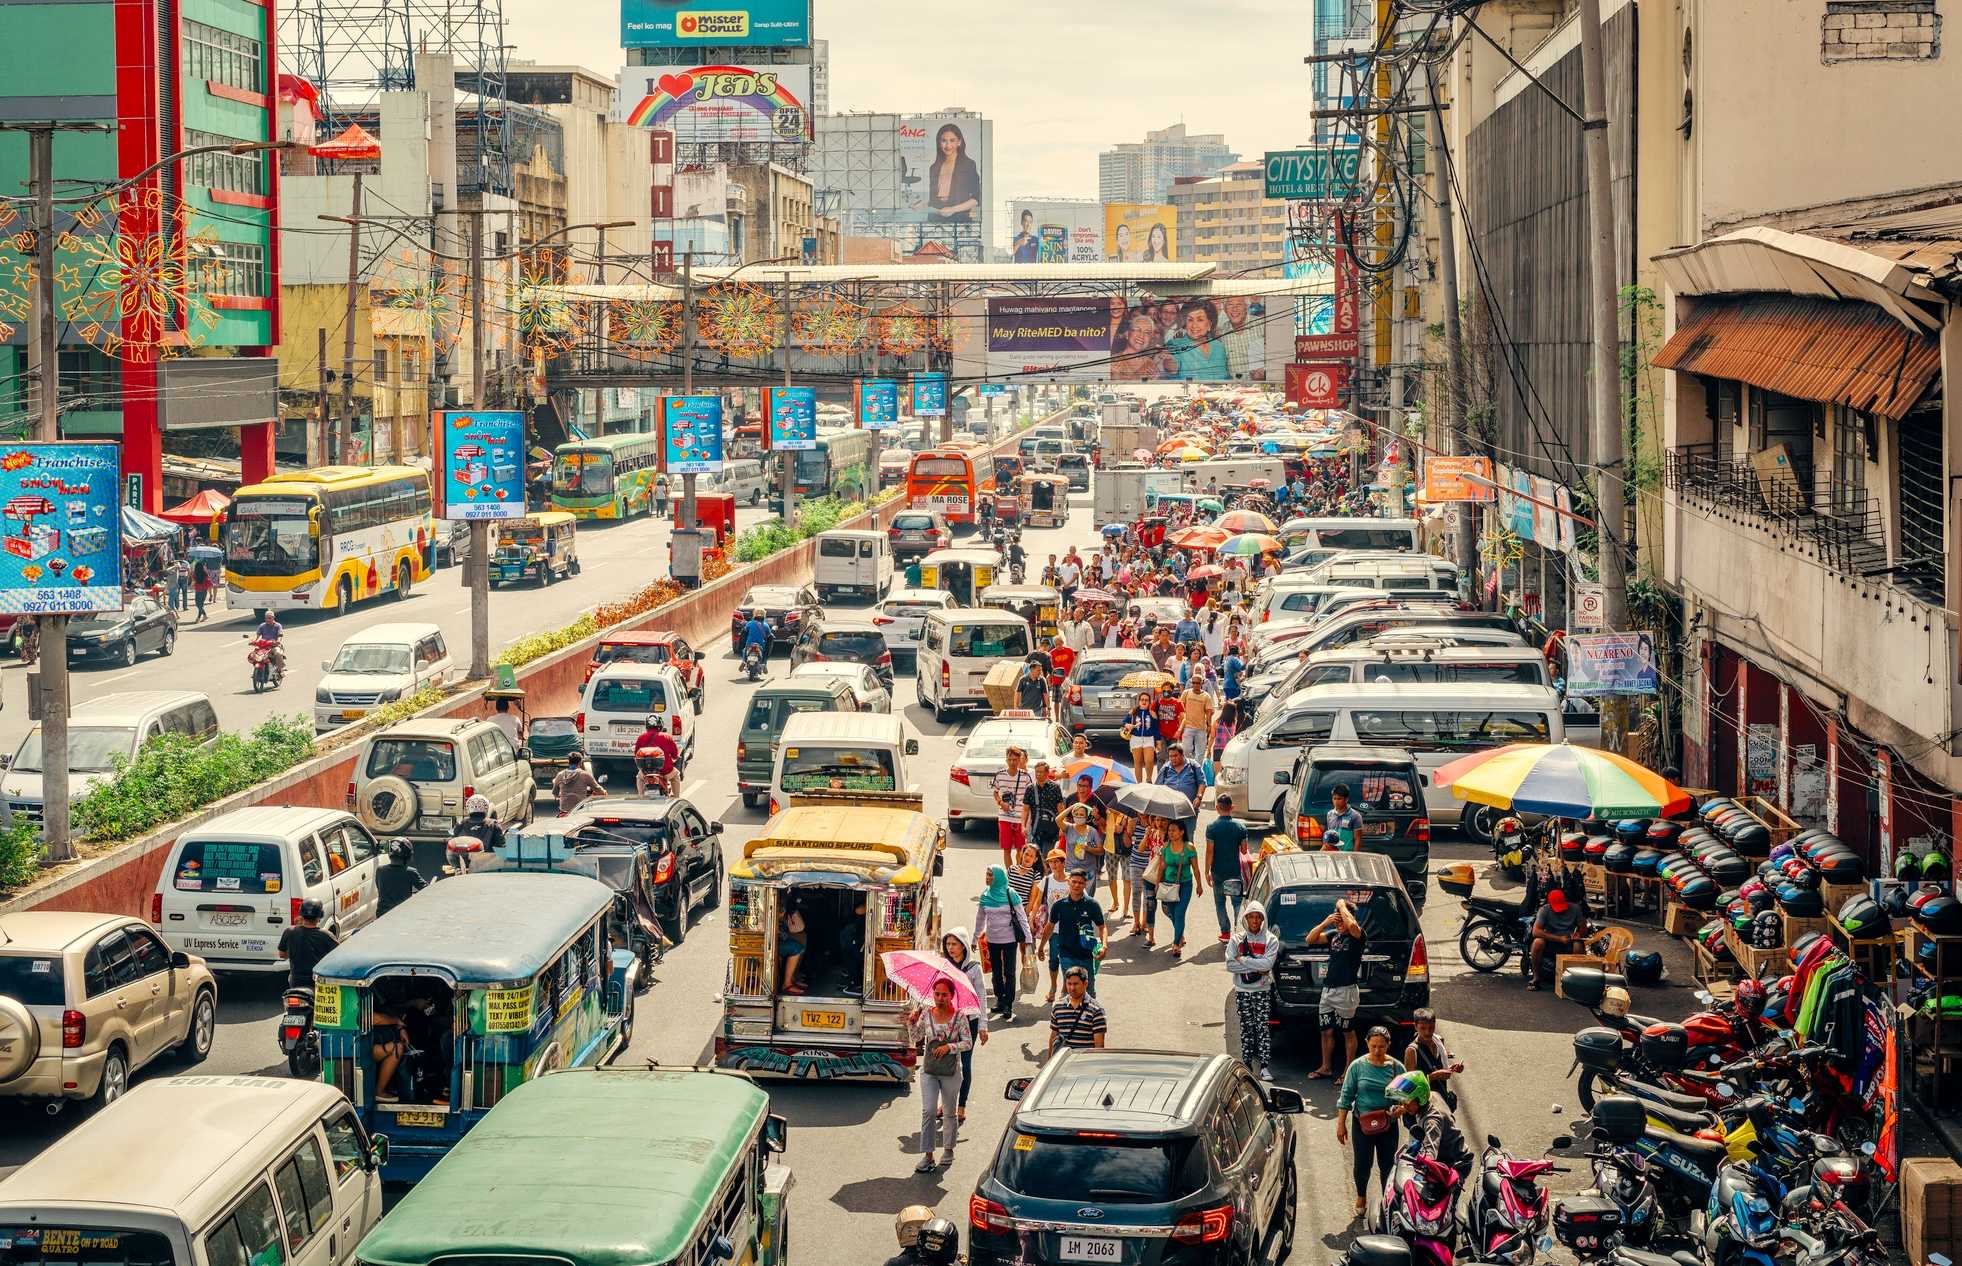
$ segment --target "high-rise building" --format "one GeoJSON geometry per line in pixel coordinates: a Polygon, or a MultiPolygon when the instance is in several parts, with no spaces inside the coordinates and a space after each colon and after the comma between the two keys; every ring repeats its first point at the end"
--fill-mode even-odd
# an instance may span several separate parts
{"type": "Polygon", "coordinates": [[[1121,143],[1099,155],[1099,198],[1104,203],[1164,203],[1175,180],[1184,177],[1209,177],[1238,160],[1239,154],[1227,146],[1224,134],[1188,135],[1183,123],[1147,134],[1141,143],[1121,143]]]}
{"type": "MultiPolygon", "coordinates": [[[[277,141],[278,76],[271,7],[207,0],[82,5],[32,0],[0,6],[0,46],[7,50],[0,119],[56,121],[51,160],[57,198],[142,177],[124,197],[58,204],[54,226],[60,425],[64,437],[120,439],[128,501],[154,513],[163,497],[162,461],[166,438],[240,456],[246,481],[271,473],[278,402],[274,349],[280,341],[279,178],[267,152],[224,153],[224,146],[277,141]],[[144,260],[145,277],[183,276],[182,291],[128,277],[120,260],[144,260]]],[[[32,247],[23,258],[17,239],[0,268],[0,411],[11,422],[30,411],[32,247]]],[[[30,141],[21,130],[0,133],[0,187],[15,196],[30,189],[30,141]]],[[[33,228],[32,208],[12,204],[11,235],[33,228]]]]}
{"type": "Polygon", "coordinates": [[[1231,164],[1212,177],[1182,180],[1171,186],[1167,199],[1177,210],[1176,259],[1185,262],[1212,262],[1218,265],[1217,275],[1249,274],[1280,277],[1287,245],[1286,201],[1265,198],[1263,163],[1251,161],[1231,164]]]}
{"type": "Polygon", "coordinates": [[[811,108],[815,116],[822,116],[830,113],[829,90],[829,53],[828,40],[818,39],[813,41],[812,52],[813,76],[811,98],[811,108]]]}

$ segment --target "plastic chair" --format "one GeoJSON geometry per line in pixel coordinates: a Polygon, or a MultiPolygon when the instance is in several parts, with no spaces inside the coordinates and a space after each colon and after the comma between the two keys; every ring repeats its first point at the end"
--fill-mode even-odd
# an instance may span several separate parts
{"type": "Polygon", "coordinates": [[[1634,933],[1626,928],[1616,926],[1602,929],[1589,939],[1587,946],[1590,953],[1602,959],[1606,969],[1616,972],[1622,972],[1626,953],[1634,946],[1634,933]]]}

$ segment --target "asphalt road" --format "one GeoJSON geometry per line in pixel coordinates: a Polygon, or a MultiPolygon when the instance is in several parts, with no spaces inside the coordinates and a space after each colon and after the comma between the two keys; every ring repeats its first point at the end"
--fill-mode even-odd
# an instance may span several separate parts
{"type": "MultiPolygon", "coordinates": [[[[877,1262],[892,1253],[892,1216],[907,1204],[925,1203],[965,1227],[965,1200],[1009,1119],[1000,1088],[1008,1078],[1033,1072],[1047,1035],[1037,996],[977,1054],[970,1112],[952,1170],[914,1176],[918,1104],[908,1089],[850,1085],[771,1084],[773,1107],[791,1122],[788,1161],[797,1176],[791,1204],[798,1261],[877,1262]]],[[[1567,1077],[1572,1033],[1588,1020],[1582,1010],[1547,993],[1525,994],[1516,975],[1479,976],[1463,966],[1455,946],[1462,908],[1456,900],[1434,892],[1424,917],[1441,1033],[1465,1063],[1460,1120],[1474,1141],[1494,1132],[1516,1151],[1543,1150],[1578,1110],[1567,1077]]],[[[1201,1051],[1238,1048],[1210,895],[1191,912],[1186,961],[1176,963],[1125,935],[1114,940],[1099,985],[1111,1019],[1110,1044],[1201,1051]]],[[[703,915],[656,972],[656,984],[641,999],[635,1041],[626,1058],[673,1065],[707,1061],[719,1016],[725,957],[721,915],[703,915]]],[[[1333,1086],[1306,1078],[1319,1059],[1302,1034],[1283,1030],[1276,1054],[1276,1079],[1305,1093],[1311,1112],[1298,1120],[1301,1228],[1295,1261],[1330,1261],[1355,1229],[1348,1153],[1333,1140],[1333,1086]]],[[[733,736],[750,688],[720,645],[711,661],[703,726],[704,744],[686,775],[685,795],[726,824],[723,847],[734,855],[765,821],[734,795],[733,736]]],[[[221,1023],[207,1072],[284,1074],[272,1031],[280,994],[276,981],[222,981],[221,1023]]],[[[923,748],[913,766],[931,812],[945,811],[945,779],[963,723],[942,726],[916,704],[912,681],[902,665],[895,700],[923,748]]],[[[986,866],[998,857],[991,835],[952,836],[941,892],[947,926],[969,925],[986,866]]],[[[0,1108],[0,1171],[25,1159],[79,1119],[71,1112],[53,1120],[16,1108],[0,1108]]],[[[548,596],[572,610],[628,585],[615,566],[593,565],[615,555],[613,533],[594,533],[584,580],[601,588],[548,596]]],[[[1035,558],[1092,537],[1087,502],[1081,501],[1068,530],[1029,533],[1024,544],[1035,558]]],[[[1639,1010],[1677,1016],[1693,1009],[1683,986],[1636,999],[1639,1010]]],[[[411,602],[447,612],[458,606],[451,581],[411,602]]],[[[1445,842],[1433,849],[1436,862],[1487,856],[1471,845],[1445,842]]],[[[634,528],[620,529],[619,559],[631,557],[634,528]]],[[[335,624],[305,630],[327,641],[341,635],[335,624]]],[[[1560,1188],[1578,1188],[1578,1174],[1554,1175],[1560,1188]]],[[[538,602],[541,595],[508,595],[507,602],[538,602]]],[[[1687,983],[1687,971],[1672,957],[1671,970],[1687,983]]]]}

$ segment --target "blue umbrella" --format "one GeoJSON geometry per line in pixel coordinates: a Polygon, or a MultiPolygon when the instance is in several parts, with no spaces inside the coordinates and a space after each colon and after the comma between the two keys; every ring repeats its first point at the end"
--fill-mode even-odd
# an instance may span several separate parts
{"type": "Polygon", "coordinates": [[[1115,537],[1122,536],[1127,529],[1121,524],[1108,524],[1102,528],[1102,535],[1106,537],[1115,537]]]}

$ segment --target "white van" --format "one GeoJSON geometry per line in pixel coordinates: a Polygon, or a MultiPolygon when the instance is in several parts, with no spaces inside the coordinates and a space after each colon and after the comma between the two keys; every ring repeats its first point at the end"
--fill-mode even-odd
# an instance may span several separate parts
{"type": "Polygon", "coordinates": [[[919,788],[910,778],[906,759],[919,753],[918,739],[907,736],[899,718],[888,714],[866,713],[804,712],[788,716],[776,747],[770,786],[769,812],[773,815],[790,806],[790,796],[838,790],[919,793],[919,788]]]}
{"type": "Polygon", "coordinates": [[[1456,593],[1459,570],[1453,562],[1425,554],[1379,553],[1361,555],[1345,550],[1307,573],[1316,582],[1364,588],[1399,591],[1422,590],[1456,593]]]}
{"type": "Polygon", "coordinates": [[[10,1246],[6,1261],[38,1265],[144,1263],[160,1266],[241,1266],[269,1262],[294,1266],[344,1266],[355,1261],[358,1243],[383,1215],[383,1194],[379,1171],[386,1144],[371,1140],[343,1092],[322,1082],[255,1076],[192,1076],[148,1080],[47,1147],[0,1184],[0,1242],[10,1246]]]}
{"type": "Polygon", "coordinates": [[[1433,822],[1458,822],[1462,805],[1454,796],[1431,785],[1428,774],[1451,759],[1514,742],[1562,742],[1565,738],[1562,702],[1550,687],[1525,685],[1473,684],[1364,684],[1326,684],[1298,691],[1273,705],[1229,742],[1219,761],[1217,787],[1241,809],[1236,816],[1255,821],[1278,821],[1295,760],[1303,748],[1331,742],[1349,742],[1408,749],[1425,776],[1427,809],[1433,822]]]}
{"type": "MultiPolygon", "coordinates": [[[[136,691],[112,693],[73,706],[68,739],[71,801],[113,776],[115,757],[133,759],[144,744],[164,733],[181,734],[207,745],[218,737],[219,724],[207,694],[187,691],[136,691]]],[[[43,810],[43,744],[41,724],[36,723],[4,766],[6,773],[0,780],[0,796],[5,799],[9,813],[39,821],[43,810]]]]}
{"type": "Polygon", "coordinates": [[[332,660],[321,661],[321,674],[315,690],[314,723],[318,733],[361,719],[376,707],[417,693],[427,686],[446,684],[457,671],[440,627],[432,623],[387,623],[352,634],[343,643],[332,660]]]}
{"type": "Polygon", "coordinates": [[[761,504],[768,492],[768,482],[763,463],[753,458],[727,461],[716,481],[715,491],[732,494],[739,504],[755,507],[761,504]]]}
{"type": "Polygon", "coordinates": [[[603,666],[586,682],[575,722],[589,759],[596,768],[604,766],[631,774],[635,740],[646,730],[649,716],[662,716],[684,762],[693,755],[696,723],[689,705],[689,695],[676,668],[668,664],[617,663],[603,666]]]}
{"type": "Polygon", "coordinates": [[[936,720],[945,721],[950,709],[988,706],[983,682],[992,666],[1004,660],[1021,661],[1032,648],[1028,621],[1012,613],[988,608],[954,608],[927,613],[916,658],[918,699],[932,709],[936,720]]]}
{"type": "Polygon", "coordinates": [[[1401,551],[1416,552],[1422,549],[1419,522],[1413,518],[1389,518],[1330,516],[1292,518],[1283,523],[1276,535],[1283,541],[1291,556],[1300,550],[1343,551],[1401,551]]]}
{"type": "Polygon", "coordinates": [[[862,595],[874,600],[884,595],[890,586],[893,575],[893,559],[889,539],[883,531],[835,529],[820,534],[816,539],[813,580],[820,601],[828,601],[842,593],[862,595]]]}
{"type": "Polygon", "coordinates": [[[1203,494],[1212,486],[1221,489],[1249,487],[1255,479],[1265,479],[1269,488],[1278,487],[1288,482],[1286,461],[1277,456],[1241,456],[1215,459],[1184,465],[1181,469],[1185,491],[1203,494]]]}
{"type": "Polygon", "coordinates": [[[202,956],[214,971],[283,973],[288,969],[277,953],[280,935],[295,924],[300,902],[318,900],[326,914],[322,927],[341,940],[378,917],[378,840],[351,814],[340,809],[261,806],[229,812],[179,837],[170,848],[153,893],[149,919],[172,950],[202,956]]]}

